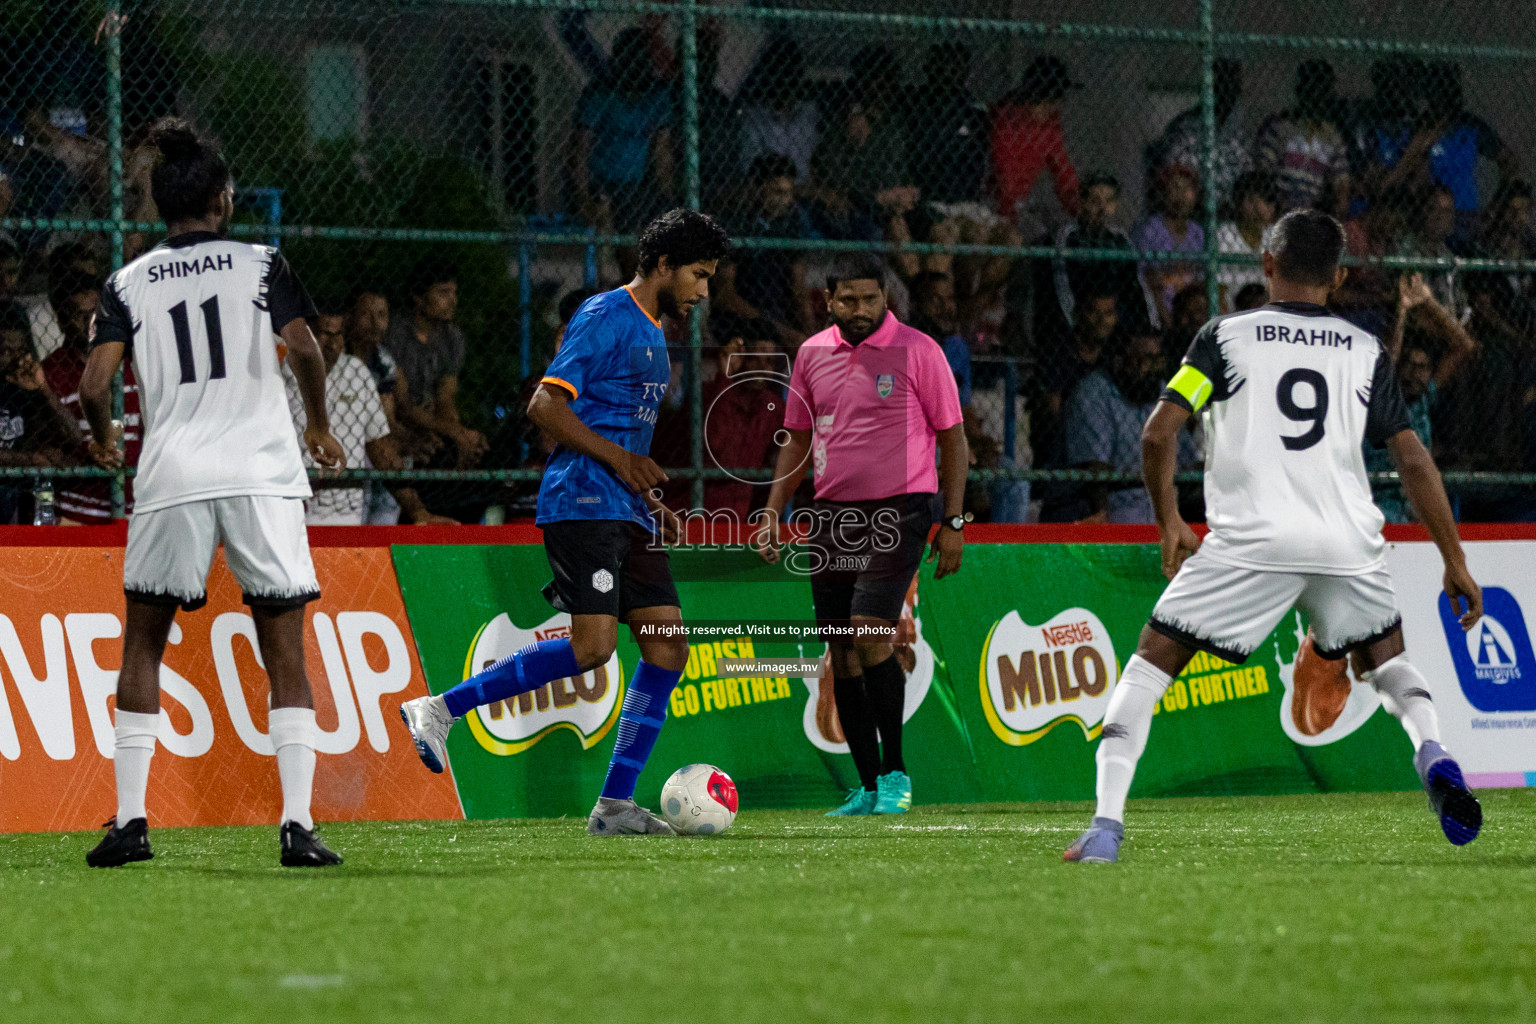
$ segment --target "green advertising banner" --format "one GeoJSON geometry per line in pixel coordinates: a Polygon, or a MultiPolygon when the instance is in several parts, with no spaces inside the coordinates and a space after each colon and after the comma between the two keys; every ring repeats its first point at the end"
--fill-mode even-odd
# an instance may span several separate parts
{"type": "MultiPolygon", "coordinates": [[[[924,578],[919,589],[928,633],[965,715],[986,800],[1092,799],[1095,774],[1093,754],[1112,688],[1164,586],[1156,545],[969,545],[961,573],[941,581],[924,578]]],[[[1316,678],[1340,667],[1313,657],[1302,665],[1311,720],[1297,722],[1291,698],[1305,623],[1293,612],[1242,667],[1199,653],[1170,688],[1155,716],[1146,753],[1138,765],[1132,796],[1209,795],[1416,788],[1408,740],[1367,686],[1351,686],[1347,677],[1316,678]]]]}
{"type": "MultiPolygon", "coordinates": [[[[937,582],[926,565],[902,616],[908,677],[904,753],[918,803],[1092,798],[1095,746],[1114,684],[1163,585],[1155,545],[992,545],[969,546],[961,573],[937,582]]],[[[637,799],[654,806],[662,782],[678,766],[699,761],[731,773],[747,806],[830,807],[857,781],[837,719],[826,668],[815,678],[727,679],[717,671],[723,657],[822,658],[824,644],[782,639],[761,624],[813,622],[809,582],[746,551],[679,549],[671,558],[686,621],[713,626],[710,639],[691,638],[688,666],[670,703],[669,720],[637,789],[637,799]]],[[[1170,689],[1158,711],[1133,796],[1414,789],[1405,736],[1366,686],[1352,686],[1340,668],[1304,653],[1305,623],[1291,615],[1244,667],[1200,654],[1170,689]],[[1291,699],[1298,676],[1306,693],[1291,699]]],[[[595,671],[474,712],[449,735],[449,757],[467,817],[585,815],[605,774],[623,694],[640,652],[624,628],[614,659],[595,671]]],[[[529,642],[568,633],[570,617],[551,608],[540,593],[550,574],[540,546],[447,546],[395,547],[397,573],[430,690],[438,694],[529,642]]]]}
{"type": "MultiPolygon", "coordinates": [[[[686,620],[729,625],[715,640],[691,641],[688,665],[669,706],[669,719],[637,788],[637,798],[654,806],[665,778],[682,764],[715,763],[732,775],[744,800],[755,806],[810,807],[835,805],[857,780],[837,723],[829,686],[820,678],[726,679],[717,674],[721,658],[821,658],[825,645],[751,636],[749,622],[813,623],[809,584],[780,565],[768,566],[752,552],[678,550],[671,559],[686,620]]],[[[605,775],[623,692],[640,652],[625,628],[614,658],[604,668],[471,713],[449,736],[449,755],[466,815],[473,818],[586,814],[605,775]]],[[[430,691],[438,694],[531,641],[568,634],[570,617],[551,608],[540,592],[550,573],[540,546],[396,546],[395,565],[430,691]]],[[[909,691],[907,728],[908,769],[932,780],[928,800],[965,801],[982,797],[959,700],[939,678],[931,655],[920,645],[909,691]]]]}

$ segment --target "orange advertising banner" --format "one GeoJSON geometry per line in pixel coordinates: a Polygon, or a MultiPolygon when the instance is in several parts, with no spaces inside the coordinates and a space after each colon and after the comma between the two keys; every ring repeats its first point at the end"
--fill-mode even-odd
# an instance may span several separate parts
{"type": "MultiPolygon", "coordinates": [[[[115,812],[112,711],[124,620],[121,547],[16,547],[0,549],[0,833],[97,828],[115,812]]],[[[395,707],[427,690],[387,546],[363,548],[315,547],[313,555],[323,594],[306,612],[306,657],[319,724],[313,812],[317,821],[461,818],[462,812],[451,776],[424,770],[395,707]]],[[[177,616],[162,668],[162,723],[147,794],[150,826],[277,824],[281,802],[275,758],[267,732],[267,680],[257,655],[254,624],[220,552],[210,576],[207,606],[177,616]]]]}

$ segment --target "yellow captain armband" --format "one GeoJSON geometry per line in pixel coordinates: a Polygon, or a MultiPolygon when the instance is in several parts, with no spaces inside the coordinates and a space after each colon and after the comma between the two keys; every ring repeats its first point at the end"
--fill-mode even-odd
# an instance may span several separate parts
{"type": "Polygon", "coordinates": [[[1186,364],[1181,367],[1168,383],[1168,388],[1183,397],[1188,402],[1192,412],[1198,412],[1211,396],[1213,391],[1212,383],[1203,373],[1191,365],[1186,364]]]}

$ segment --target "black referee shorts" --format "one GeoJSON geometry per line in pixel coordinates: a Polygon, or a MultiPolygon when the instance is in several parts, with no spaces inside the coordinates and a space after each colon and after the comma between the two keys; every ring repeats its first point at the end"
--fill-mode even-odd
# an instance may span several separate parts
{"type": "Polygon", "coordinates": [[[907,591],[920,566],[933,520],[933,493],[911,493],[869,501],[843,502],[817,500],[813,507],[816,519],[806,545],[813,545],[812,594],[818,625],[826,626],[862,616],[894,622],[900,618],[907,591]]]}
{"type": "Polygon", "coordinates": [[[597,520],[567,520],[542,525],[545,551],[554,578],[543,588],[543,594],[555,609],[571,614],[603,614],[626,620],[631,609],[658,606],[680,606],[679,598],[671,574],[668,554],[652,532],[632,521],[597,520]]]}

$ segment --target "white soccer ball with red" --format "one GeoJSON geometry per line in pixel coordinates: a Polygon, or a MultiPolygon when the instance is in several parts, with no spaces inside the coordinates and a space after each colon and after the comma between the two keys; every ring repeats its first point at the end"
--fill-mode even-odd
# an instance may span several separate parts
{"type": "Polygon", "coordinates": [[[677,769],[662,787],[660,805],[663,816],[678,833],[684,835],[716,835],[726,830],[733,823],[738,807],[738,796],[734,781],[719,768],[704,764],[693,764],[677,769]]]}

